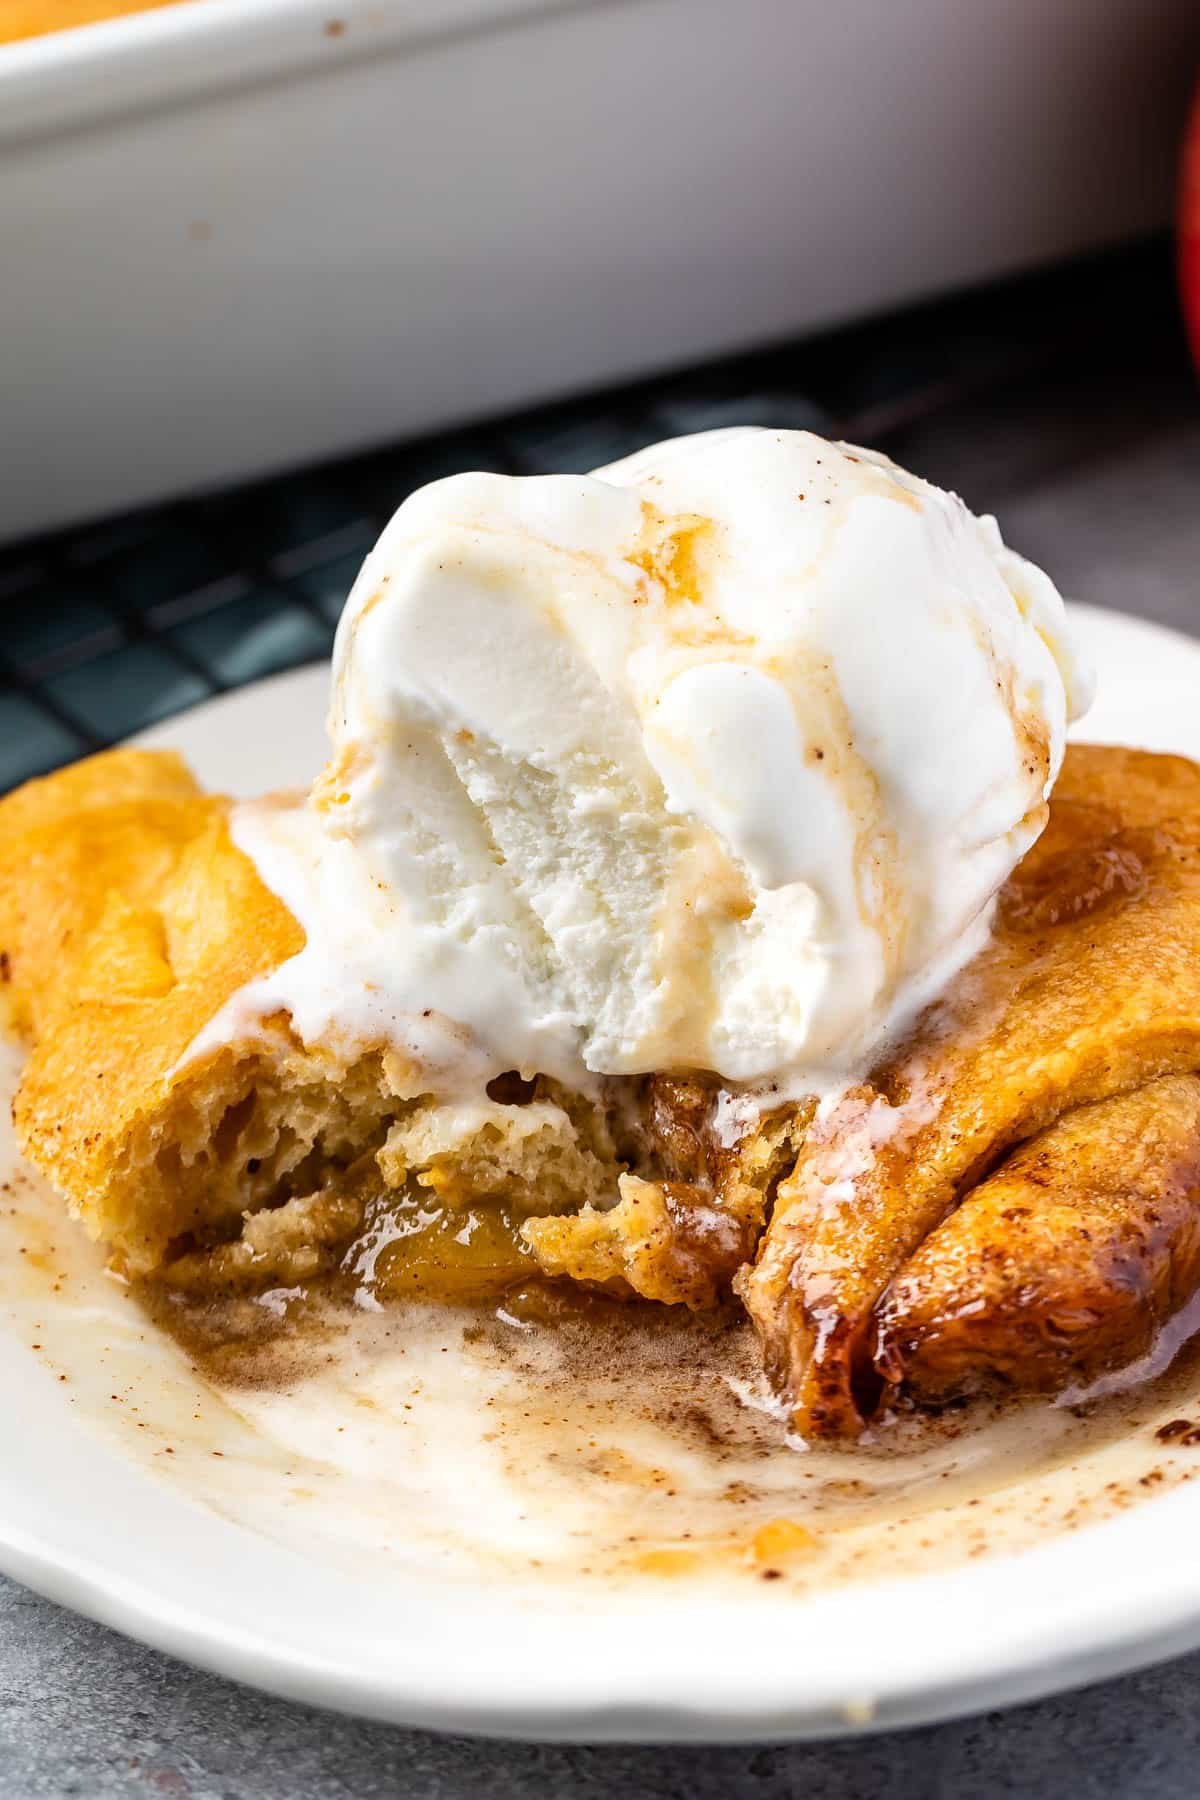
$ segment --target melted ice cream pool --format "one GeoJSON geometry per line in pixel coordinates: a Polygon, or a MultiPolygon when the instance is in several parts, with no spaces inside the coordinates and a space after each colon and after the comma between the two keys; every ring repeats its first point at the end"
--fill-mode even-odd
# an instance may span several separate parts
{"type": "Polygon", "coordinates": [[[339,626],[329,720],[331,759],[305,805],[242,806],[233,835],[307,931],[302,954],[232,1000],[194,1048],[252,1033],[257,1019],[285,1009],[304,1040],[353,1048],[388,1040],[412,1057],[425,1090],[472,1089],[506,1068],[585,1086],[591,1076],[706,1069],[730,1082],[810,1092],[856,1068],[981,946],[995,893],[1042,828],[1069,721],[1086,706],[1090,689],[1052,582],[1004,546],[994,523],[879,456],[806,433],[737,429],[666,442],[588,476],[455,475],[410,496],[369,554],[339,626]]]}
{"type": "Polygon", "coordinates": [[[131,1288],[119,1282],[43,1182],[2,1156],[9,1177],[0,1183],[0,1309],[10,1336],[59,1378],[63,1408],[154,1475],[236,1524],[376,1586],[411,1569],[449,1581],[514,1586],[549,1580],[585,1605],[630,1585],[681,1581],[786,1596],[848,1582],[942,1569],[960,1560],[1028,1545],[1200,1476],[1200,1352],[1184,1351],[1167,1374],[1136,1391],[1062,1408],[1038,1404],[993,1417],[982,1411],[953,1415],[938,1428],[886,1427],[851,1451],[806,1450],[793,1441],[763,1394],[747,1329],[628,1309],[541,1324],[516,1312],[409,1306],[371,1314],[276,1290],[226,1318],[150,1315],[131,1288]]]}

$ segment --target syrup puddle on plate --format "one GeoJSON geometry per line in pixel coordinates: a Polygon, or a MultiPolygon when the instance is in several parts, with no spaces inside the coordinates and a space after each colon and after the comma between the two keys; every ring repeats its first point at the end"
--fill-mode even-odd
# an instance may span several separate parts
{"type": "Polygon", "coordinates": [[[175,1312],[170,1330],[119,1280],[42,1182],[5,1155],[0,1191],[0,1313],[16,1353],[39,1359],[60,1382],[64,1408],[155,1474],[239,1525],[372,1581],[414,1564],[448,1579],[572,1583],[584,1594],[634,1582],[774,1583],[781,1593],[928,1570],[1041,1541],[1078,1523],[1094,1521],[1200,1474],[1200,1353],[1186,1349],[1167,1373],[1138,1391],[1069,1407],[1034,1405],[987,1417],[960,1411],[929,1427],[896,1420],[850,1451],[798,1448],[761,1394],[753,1342],[743,1322],[690,1320],[662,1310],[602,1305],[546,1317],[411,1304],[373,1313],[278,1291],[238,1307],[232,1340],[199,1315],[175,1312]]]}

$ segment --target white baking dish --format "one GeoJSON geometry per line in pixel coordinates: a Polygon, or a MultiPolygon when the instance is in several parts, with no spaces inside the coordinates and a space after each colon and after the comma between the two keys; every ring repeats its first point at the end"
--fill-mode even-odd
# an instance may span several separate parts
{"type": "Polygon", "coordinates": [[[0,535],[5,536],[309,459],[781,335],[1144,230],[1166,216],[1176,131],[1200,33],[1200,9],[1183,0],[679,0],[192,0],[174,8],[0,49],[0,535]]]}

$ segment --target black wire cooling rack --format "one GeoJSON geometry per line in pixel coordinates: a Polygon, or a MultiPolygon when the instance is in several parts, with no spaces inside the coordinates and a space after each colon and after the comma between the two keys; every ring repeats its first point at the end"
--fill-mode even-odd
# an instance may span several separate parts
{"type": "Polygon", "coordinates": [[[338,615],[363,555],[404,495],[426,481],[470,467],[517,473],[587,470],[661,437],[739,422],[798,427],[883,445],[914,422],[1084,360],[1094,368],[1135,334],[1172,330],[1167,246],[1157,241],[827,335],[309,470],[0,549],[0,790],[127,736],[214,694],[327,655],[338,615]]]}

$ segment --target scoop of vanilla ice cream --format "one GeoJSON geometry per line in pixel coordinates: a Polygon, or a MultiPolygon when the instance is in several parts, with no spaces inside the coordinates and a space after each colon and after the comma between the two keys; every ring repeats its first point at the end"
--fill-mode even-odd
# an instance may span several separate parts
{"type": "Polygon", "coordinates": [[[801,432],[731,429],[660,444],[588,476],[456,475],[411,495],[368,556],[338,630],[330,722],[333,756],[301,819],[270,807],[242,811],[235,834],[306,927],[309,945],[259,1002],[287,1005],[301,1034],[390,1035],[431,1067],[544,1071],[565,1078],[703,1068],[735,1083],[803,1083],[854,1066],[979,947],[997,889],[1041,830],[1070,720],[1090,698],[1057,591],[1046,576],[1005,548],[994,523],[878,455],[801,432]]]}

